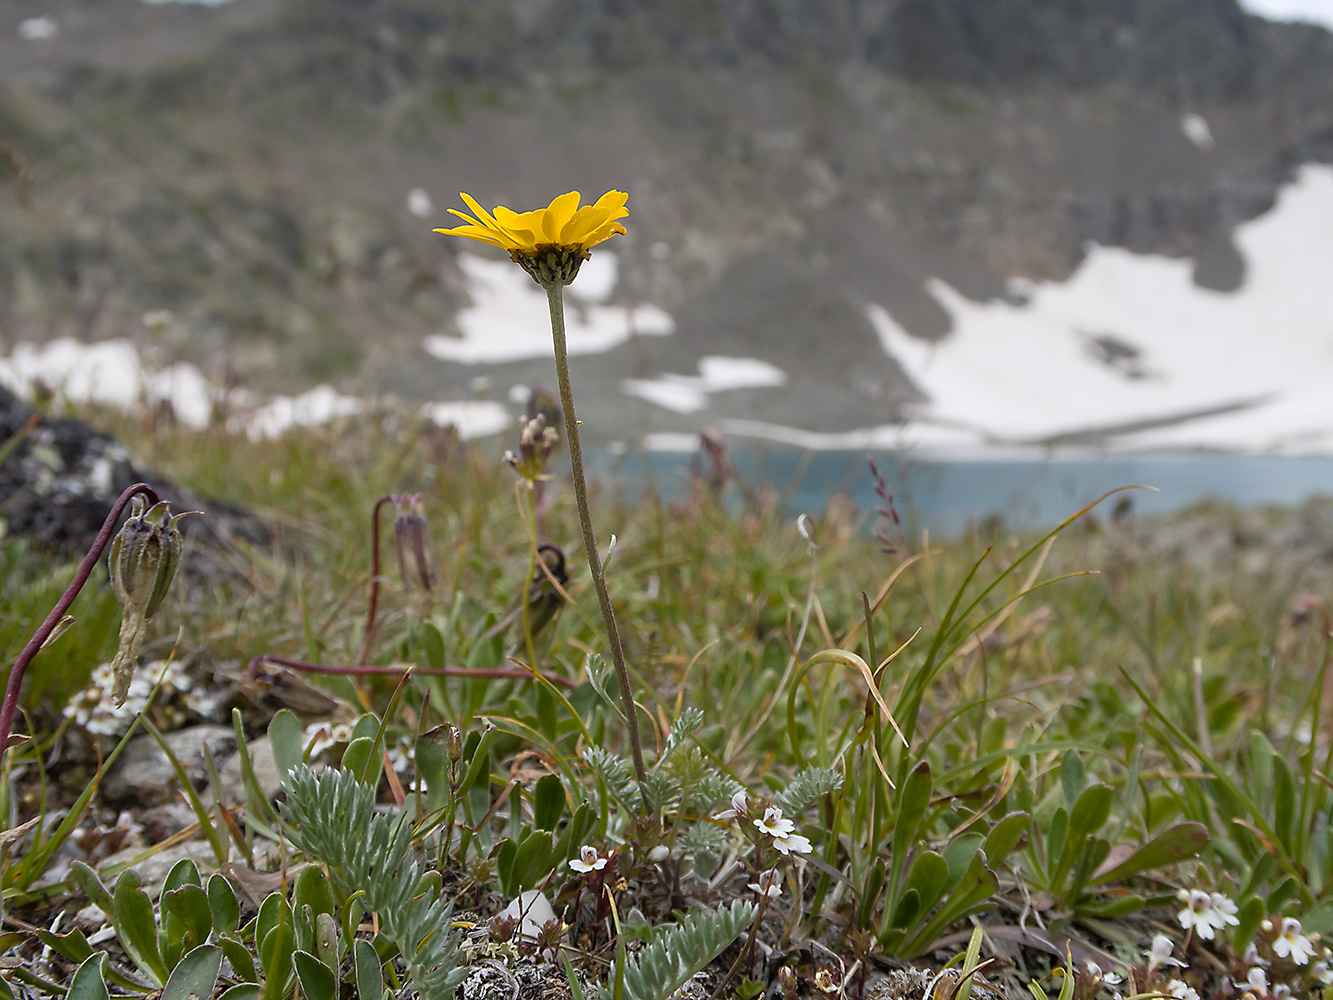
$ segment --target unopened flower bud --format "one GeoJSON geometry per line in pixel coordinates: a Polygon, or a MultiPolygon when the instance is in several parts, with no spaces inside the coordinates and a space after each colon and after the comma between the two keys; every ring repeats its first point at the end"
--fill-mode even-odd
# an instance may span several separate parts
{"type": "Polygon", "coordinates": [[[433,584],[433,565],[424,512],[424,499],[419,493],[393,496],[396,513],[394,527],[398,561],[402,579],[407,586],[419,585],[424,592],[431,592],[433,584]]]}
{"type": "Polygon", "coordinates": [[[448,724],[446,732],[445,745],[446,755],[452,763],[458,763],[462,757],[462,746],[461,733],[458,727],[448,724]]]}
{"type": "Polygon", "coordinates": [[[148,508],[142,497],[137,494],[133,500],[132,512],[110,545],[108,567],[113,590],[123,610],[118,649],[112,664],[114,675],[112,697],[117,707],[123,703],[128,693],[134,667],[146,630],[147,622],[156,614],[170,586],[180,559],[183,541],[176,523],[191,511],[172,516],[169,503],[164,500],[148,508]]]}
{"type": "Polygon", "coordinates": [[[798,982],[797,974],[794,968],[790,966],[784,966],[779,969],[778,975],[779,989],[784,997],[793,997],[797,996],[798,982]]]}

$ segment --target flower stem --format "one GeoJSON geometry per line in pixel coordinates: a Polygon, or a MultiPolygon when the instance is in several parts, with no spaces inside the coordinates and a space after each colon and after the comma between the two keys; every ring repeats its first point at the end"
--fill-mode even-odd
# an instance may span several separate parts
{"type": "Polygon", "coordinates": [[[384,495],[377,500],[372,510],[371,541],[372,562],[367,615],[361,650],[357,661],[358,665],[365,664],[369,656],[375,635],[379,586],[381,577],[379,537],[380,511],[383,506],[394,501],[393,495],[384,495]]]}
{"type": "Polygon", "coordinates": [[[159,502],[158,494],[145,483],[136,483],[127,488],[115,502],[69,586],[21,652],[11,669],[0,713],[0,755],[3,753],[11,731],[17,707],[23,677],[29,664],[41,649],[83,587],[110,539],[123,510],[135,495],[144,494],[153,505],[159,502]]]}
{"type": "Polygon", "coordinates": [[[556,369],[570,455],[573,484],[585,550],[607,633],[608,644],[620,691],[630,742],[631,753],[645,813],[652,814],[653,808],[646,790],[647,777],[643,761],[636,707],[616,621],[606,584],[588,504],[587,490],[577,418],[575,412],[569,370],[563,308],[562,286],[556,282],[545,283],[553,334],[556,369]]]}

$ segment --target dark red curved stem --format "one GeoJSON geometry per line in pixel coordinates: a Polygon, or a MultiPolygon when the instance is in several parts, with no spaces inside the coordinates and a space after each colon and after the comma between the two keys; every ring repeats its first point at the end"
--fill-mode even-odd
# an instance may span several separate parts
{"type": "Polygon", "coordinates": [[[395,502],[395,495],[385,495],[377,500],[372,513],[372,546],[371,551],[372,561],[367,614],[362,647],[358,662],[363,665],[368,658],[375,631],[380,577],[379,517],[381,508],[387,503],[395,502]]]}
{"type": "Polygon", "coordinates": [[[129,486],[116,501],[67,589],[18,656],[11,670],[0,712],[0,754],[7,744],[17,707],[23,677],[29,664],[40,650],[83,587],[112,536],[119,518],[125,507],[134,496],[144,494],[153,505],[159,502],[158,494],[147,484],[141,482],[129,486]]]}

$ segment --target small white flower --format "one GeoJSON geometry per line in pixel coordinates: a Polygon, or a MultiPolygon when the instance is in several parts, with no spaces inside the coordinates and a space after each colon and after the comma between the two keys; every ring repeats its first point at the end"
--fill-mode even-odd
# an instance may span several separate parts
{"type": "Polygon", "coordinates": [[[1313,964],[1310,970],[1312,977],[1324,985],[1333,985],[1333,972],[1330,971],[1327,961],[1321,961],[1313,964]]]}
{"type": "Polygon", "coordinates": [[[770,899],[776,898],[781,895],[782,891],[779,872],[775,869],[771,869],[760,874],[757,882],[748,883],[748,888],[770,899]]]}
{"type": "Polygon", "coordinates": [[[1172,957],[1173,945],[1171,939],[1164,935],[1159,934],[1154,937],[1151,948],[1146,952],[1146,959],[1149,973],[1160,966],[1172,966],[1184,968],[1184,963],[1172,957]]]}
{"type": "Polygon", "coordinates": [[[596,849],[589,845],[585,845],[580,848],[580,858],[572,859],[567,863],[572,870],[581,874],[604,869],[607,863],[607,858],[600,855],[596,849]]]}
{"type": "Polygon", "coordinates": [[[1237,904],[1224,894],[1215,892],[1210,893],[1211,909],[1214,925],[1219,931],[1228,926],[1236,926],[1240,923],[1237,916],[1238,910],[1237,904]]]}
{"type": "Polygon", "coordinates": [[[1182,926],[1186,930],[1193,928],[1201,939],[1213,940],[1216,932],[1229,924],[1234,925],[1239,923],[1235,915],[1237,906],[1222,893],[1210,893],[1199,890],[1188,891],[1187,898],[1183,889],[1178,897],[1188,904],[1176,914],[1182,926]]]}
{"type": "Polygon", "coordinates": [[[1271,992],[1271,996],[1276,1000],[1289,1000],[1292,994],[1290,986],[1283,984],[1279,984],[1274,986],[1271,992]]]}
{"type": "Polygon", "coordinates": [[[1314,953],[1314,944],[1308,937],[1301,933],[1301,923],[1294,918],[1283,918],[1281,932],[1273,944],[1274,953],[1280,958],[1289,958],[1298,965],[1308,964],[1314,953]]]}
{"type": "Polygon", "coordinates": [[[1241,957],[1241,961],[1247,965],[1268,965],[1269,963],[1262,959],[1259,954],[1256,943],[1252,941],[1245,950],[1241,957]]]}
{"type": "Polygon", "coordinates": [[[744,788],[733,794],[731,801],[731,808],[723,811],[713,816],[714,820],[725,820],[735,818],[748,812],[748,794],[744,788]]]}
{"type": "Polygon", "coordinates": [[[1112,971],[1103,972],[1099,964],[1093,961],[1089,961],[1086,965],[1086,969],[1090,976],[1100,981],[1103,986],[1115,986],[1122,982],[1122,977],[1112,971]]]}
{"type": "Polygon", "coordinates": [[[1200,1000],[1199,993],[1182,981],[1177,979],[1171,979],[1167,986],[1167,993],[1181,1000],[1200,1000]]]}
{"type": "Polygon", "coordinates": [[[1265,971],[1258,967],[1253,967],[1249,970],[1244,984],[1236,984],[1238,988],[1248,990],[1260,996],[1267,996],[1269,985],[1265,971]]]}
{"type": "Polygon", "coordinates": [[[754,825],[762,831],[776,838],[785,838],[794,831],[795,825],[793,821],[784,818],[780,809],[776,807],[769,807],[762,818],[753,820],[754,825]]]}
{"type": "Polygon", "coordinates": [[[783,856],[791,853],[802,854],[808,854],[812,852],[812,844],[806,837],[793,833],[774,838],[773,845],[783,856]]]}
{"type": "Polygon", "coordinates": [[[670,857],[670,849],[664,845],[658,845],[649,850],[647,857],[650,862],[656,863],[660,863],[666,860],[670,857]]]}

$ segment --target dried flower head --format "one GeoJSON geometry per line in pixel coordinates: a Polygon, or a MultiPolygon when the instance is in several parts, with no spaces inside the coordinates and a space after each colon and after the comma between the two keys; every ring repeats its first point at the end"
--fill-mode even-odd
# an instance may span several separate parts
{"type": "Polygon", "coordinates": [[[159,609],[173,579],[181,554],[182,542],[177,523],[191,511],[172,516],[169,503],[163,500],[149,507],[140,495],[133,497],[132,512],[111,543],[108,559],[108,567],[113,590],[123,610],[118,649],[112,664],[114,683],[111,697],[116,706],[122,705],[127,697],[135,665],[148,623],[159,609]]]}
{"type": "Polygon", "coordinates": [[[402,494],[391,497],[395,507],[394,529],[398,563],[402,579],[408,587],[419,586],[421,590],[428,593],[432,590],[434,576],[431,549],[424,513],[424,500],[421,494],[402,494]]]}
{"type": "Polygon", "coordinates": [[[535,417],[525,422],[520,437],[519,451],[517,455],[512,451],[506,451],[504,458],[521,478],[531,486],[543,476],[547,462],[559,441],[559,434],[554,427],[547,426],[545,414],[538,413],[535,417]]]}

